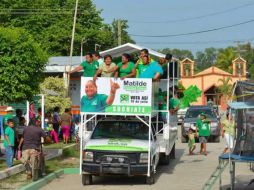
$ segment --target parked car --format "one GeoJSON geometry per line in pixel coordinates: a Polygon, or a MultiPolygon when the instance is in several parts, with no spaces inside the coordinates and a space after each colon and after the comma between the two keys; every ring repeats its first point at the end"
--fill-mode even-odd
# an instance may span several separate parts
{"type": "Polygon", "coordinates": [[[182,135],[181,140],[183,143],[188,141],[188,132],[191,125],[192,124],[196,125],[196,122],[198,118],[201,113],[205,113],[207,117],[211,122],[210,124],[211,128],[211,135],[209,140],[212,141],[216,142],[220,142],[220,119],[215,112],[214,109],[209,106],[190,106],[185,115],[184,119],[182,123],[182,135]]]}

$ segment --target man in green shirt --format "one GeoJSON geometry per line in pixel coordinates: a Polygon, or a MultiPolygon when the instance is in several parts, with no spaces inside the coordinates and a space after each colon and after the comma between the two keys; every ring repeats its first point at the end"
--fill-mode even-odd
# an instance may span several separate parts
{"type": "Polygon", "coordinates": [[[196,123],[199,133],[198,132],[199,137],[199,141],[201,144],[200,150],[200,154],[208,155],[207,154],[207,148],[206,144],[208,141],[208,139],[210,135],[210,121],[208,120],[207,119],[205,114],[203,113],[201,113],[199,118],[196,123]]]}
{"type": "Polygon", "coordinates": [[[82,97],[81,102],[81,112],[95,112],[93,113],[100,112],[105,112],[105,108],[108,106],[113,104],[115,97],[116,91],[119,87],[120,86],[116,83],[114,83],[110,78],[110,94],[108,95],[102,94],[98,94],[97,91],[97,87],[95,81],[91,80],[89,80],[86,84],[85,91],[86,95],[82,97]]]}
{"type": "Polygon", "coordinates": [[[13,126],[14,128],[14,123],[12,119],[8,119],[7,122],[7,126],[4,132],[4,145],[6,152],[6,163],[8,168],[12,167],[13,163],[13,159],[14,151],[13,153],[14,141],[14,133],[13,126]]]}
{"type": "Polygon", "coordinates": [[[80,66],[77,67],[73,70],[68,73],[70,74],[83,70],[83,76],[86,77],[94,77],[94,75],[95,75],[98,68],[99,68],[99,64],[98,61],[94,61],[93,58],[92,54],[91,53],[87,53],[85,57],[86,59],[86,61],[83,61],[80,66]]]}
{"type": "Polygon", "coordinates": [[[14,109],[11,107],[7,107],[7,109],[5,110],[7,113],[3,118],[3,126],[4,132],[5,130],[8,125],[7,123],[8,119],[13,119],[14,118],[13,113],[14,109]]]}

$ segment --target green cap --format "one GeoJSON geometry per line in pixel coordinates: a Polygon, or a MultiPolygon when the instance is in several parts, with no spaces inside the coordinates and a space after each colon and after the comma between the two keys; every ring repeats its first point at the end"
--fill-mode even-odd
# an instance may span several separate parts
{"type": "Polygon", "coordinates": [[[206,114],[203,112],[199,115],[201,116],[205,116],[206,118],[206,114]]]}

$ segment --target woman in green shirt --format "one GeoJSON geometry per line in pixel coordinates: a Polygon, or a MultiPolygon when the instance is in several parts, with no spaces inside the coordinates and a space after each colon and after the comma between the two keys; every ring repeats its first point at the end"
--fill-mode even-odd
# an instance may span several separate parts
{"type": "Polygon", "coordinates": [[[122,62],[118,63],[116,67],[115,68],[115,78],[116,78],[120,77],[122,81],[125,78],[134,78],[136,76],[136,72],[135,65],[134,63],[130,61],[130,55],[125,53],[123,54],[122,55],[122,62]]]}
{"type": "Polygon", "coordinates": [[[113,104],[115,97],[116,91],[119,87],[120,86],[116,83],[114,83],[110,78],[110,94],[108,95],[102,94],[98,94],[97,91],[97,86],[95,82],[96,81],[90,80],[86,83],[85,90],[86,95],[82,97],[81,102],[81,112],[95,112],[93,113],[100,112],[105,112],[105,108],[108,106],[113,104]]]}

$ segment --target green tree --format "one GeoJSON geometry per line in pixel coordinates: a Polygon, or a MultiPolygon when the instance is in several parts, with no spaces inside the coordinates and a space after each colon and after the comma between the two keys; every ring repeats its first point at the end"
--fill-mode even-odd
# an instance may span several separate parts
{"type": "Polygon", "coordinates": [[[128,34],[127,29],[129,28],[128,23],[128,21],[126,20],[116,19],[114,19],[112,23],[113,36],[114,42],[113,41],[114,46],[117,46],[118,44],[118,21],[120,20],[121,30],[121,42],[122,44],[129,43],[135,43],[135,41],[131,39],[131,38],[128,34]]]}
{"type": "Polygon", "coordinates": [[[56,106],[60,107],[62,113],[63,112],[65,108],[70,108],[71,104],[71,102],[70,98],[65,98],[65,91],[64,80],[63,78],[55,77],[46,77],[44,81],[40,86],[41,93],[46,95],[45,98],[45,104],[46,110],[52,111],[56,106]]]}
{"type": "Polygon", "coordinates": [[[22,29],[13,29],[8,28],[0,27],[0,90],[0,98],[1,102],[8,103],[17,102],[25,100],[29,100],[35,95],[39,92],[39,85],[42,80],[43,73],[47,60],[47,56],[45,52],[41,49],[39,44],[35,42],[31,35],[22,29]]]}
{"type": "Polygon", "coordinates": [[[216,63],[215,65],[223,70],[230,72],[232,72],[232,61],[237,58],[237,54],[235,50],[236,49],[232,47],[228,47],[224,49],[220,49],[218,54],[216,63]]]}
{"type": "Polygon", "coordinates": [[[215,62],[217,58],[218,50],[216,48],[210,47],[212,48],[207,48],[203,51],[205,52],[199,51],[196,53],[196,57],[195,61],[199,70],[203,70],[210,67],[215,64],[215,62]]]}
{"type": "Polygon", "coordinates": [[[248,70],[250,79],[252,79],[253,81],[254,77],[254,64],[252,64],[249,68],[248,70]]]}
{"type": "Polygon", "coordinates": [[[194,60],[194,57],[191,51],[187,50],[174,49],[166,48],[158,51],[164,54],[170,53],[171,54],[176,58],[180,60],[182,60],[186,58],[190,58],[190,59],[194,60]]]}
{"type": "MultiPolygon", "coordinates": [[[[69,55],[72,29],[73,23],[73,18],[75,3],[76,0],[21,0],[18,1],[14,0],[2,0],[0,6],[1,12],[0,25],[5,26],[21,27],[29,31],[40,44],[43,49],[47,51],[51,55],[62,55],[64,56],[69,55]]],[[[85,51],[93,51],[96,44],[100,44],[102,50],[114,46],[114,38],[112,30],[112,26],[103,23],[103,20],[100,16],[101,11],[97,11],[95,6],[91,0],[80,0],[78,9],[76,29],[73,55],[80,55],[80,46],[82,39],[86,39],[83,47],[85,51]]]]}
{"type": "Polygon", "coordinates": [[[232,78],[228,77],[226,78],[220,79],[219,78],[218,83],[222,83],[218,86],[218,91],[222,94],[225,100],[225,103],[228,99],[229,98],[230,98],[232,94],[232,87],[233,85],[229,83],[232,81],[232,78]]]}
{"type": "Polygon", "coordinates": [[[239,49],[241,53],[239,54],[246,60],[247,64],[247,68],[248,76],[252,79],[254,79],[254,50],[251,46],[251,43],[247,43],[245,44],[239,45],[239,49]]]}

